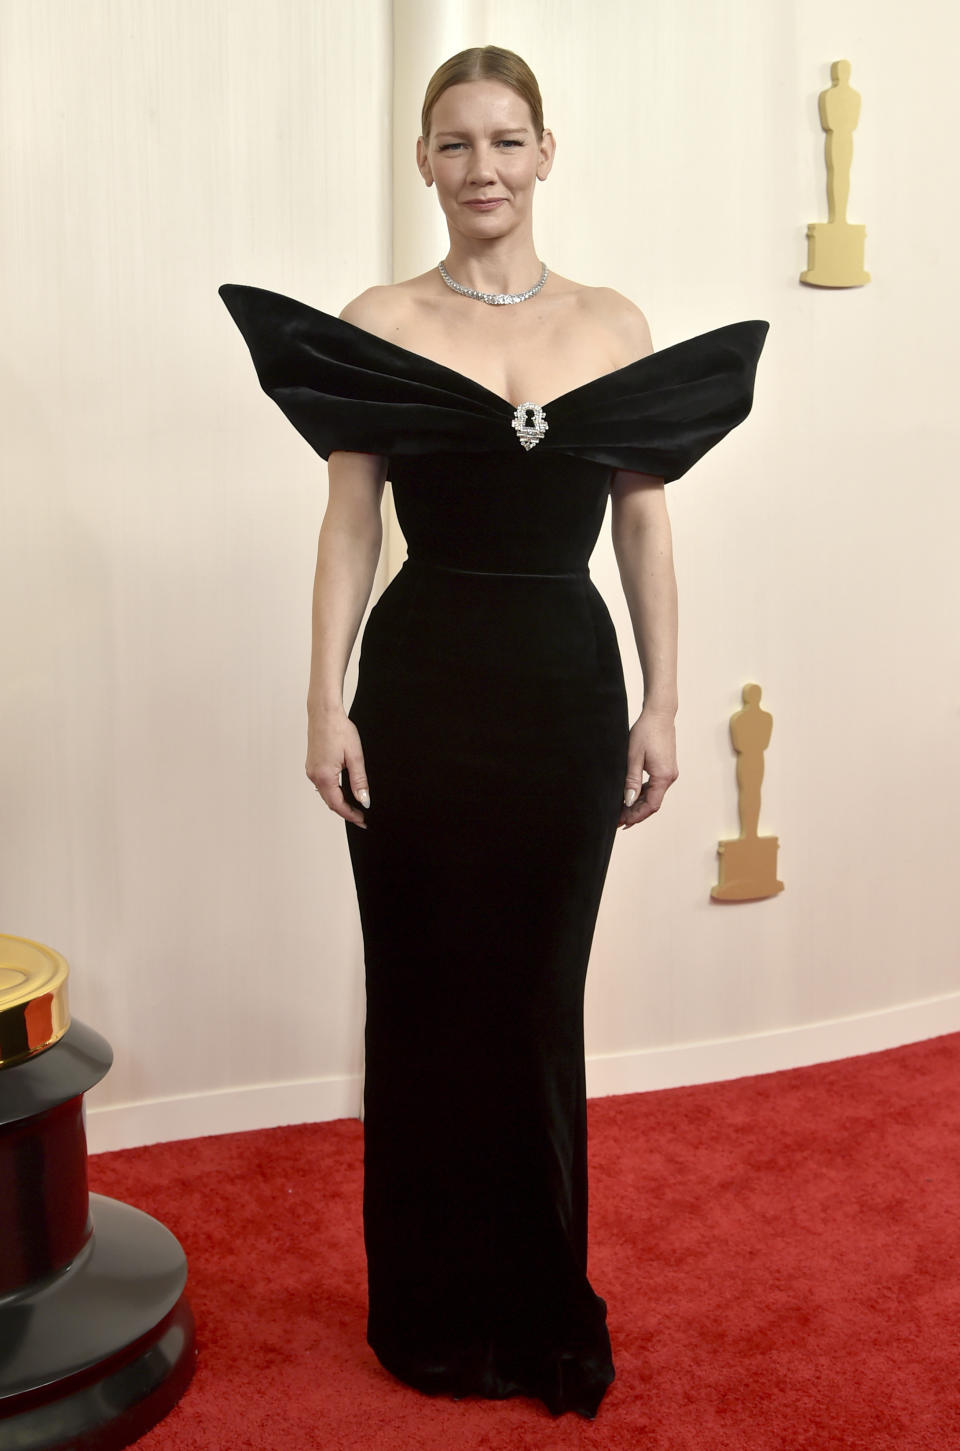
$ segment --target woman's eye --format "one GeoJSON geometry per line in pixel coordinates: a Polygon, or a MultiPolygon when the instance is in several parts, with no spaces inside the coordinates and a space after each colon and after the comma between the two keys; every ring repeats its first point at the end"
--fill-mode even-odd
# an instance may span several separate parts
{"type": "MultiPolygon", "coordinates": [[[[508,138],[503,138],[495,143],[498,146],[506,148],[518,148],[523,146],[524,142],[520,139],[508,138]]],[[[455,150],[463,149],[465,143],[440,143],[438,149],[442,152],[451,152],[455,150]]]]}

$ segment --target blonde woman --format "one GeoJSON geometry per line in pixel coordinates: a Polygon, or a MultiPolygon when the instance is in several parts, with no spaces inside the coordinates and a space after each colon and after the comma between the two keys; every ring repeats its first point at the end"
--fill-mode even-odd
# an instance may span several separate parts
{"type": "Polygon", "coordinates": [[[367,985],[364,1220],[369,1292],[368,1341],[386,1368],[425,1393],[538,1396],[551,1410],[593,1417],[614,1374],[605,1303],[588,1282],[583,995],[592,934],[615,835],[656,813],[676,776],[676,590],[664,489],[747,415],[766,322],[738,322],[654,353],[643,312],[615,291],[584,286],[548,271],[533,245],[533,203],[556,155],[534,75],[517,55],[490,45],[451,57],[429,81],[416,163],[447,218],[449,250],[440,264],[401,284],[371,287],[335,317],[277,293],[231,284],[220,292],[249,344],[262,385],[329,466],[329,498],[318,546],[306,773],[325,804],[345,821],[363,931],[367,985]],[[616,632],[587,567],[610,497],[614,544],[644,679],[642,710],[630,724],[616,632]],[[381,491],[389,477],[409,557],[371,611],[363,634],[357,691],[347,710],[342,684],[381,554],[381,491]]]}

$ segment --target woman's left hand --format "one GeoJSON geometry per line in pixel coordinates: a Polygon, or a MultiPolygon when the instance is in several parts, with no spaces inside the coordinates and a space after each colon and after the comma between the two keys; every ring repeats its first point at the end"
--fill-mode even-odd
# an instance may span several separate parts
{"type": "Polygon", "coordinates": [[[673,715],[645,708],[630,730],[624,804],[621,810],[618,825],[627,828],[644,820],[659,809],[666,791],[678,777],[675,726],[673,715]],[[649,777],[643,781],[644,770],[649,777]]]}

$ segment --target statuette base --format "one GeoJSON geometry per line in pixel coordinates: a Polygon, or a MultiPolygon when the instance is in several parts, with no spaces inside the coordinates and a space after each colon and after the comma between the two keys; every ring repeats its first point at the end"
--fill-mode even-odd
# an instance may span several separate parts
{"type": "Polygon", "coordinates": [[[775,896],[784,889],[784,883],[777,879],[778,836],[754,836],[727,840],[718,842],[719,881],[711,890],[711,897],[720,901],[749,901],[775,896]]]}
{"type": "Polygon", "coordinates": [[[813,286],[840,288],[861,286],[871,281],[870,273],[864,270],[865,225],[829,223],[810,223],[807,230],[808,248],[808,268],[800,274],[800,281],[813,286]]]}

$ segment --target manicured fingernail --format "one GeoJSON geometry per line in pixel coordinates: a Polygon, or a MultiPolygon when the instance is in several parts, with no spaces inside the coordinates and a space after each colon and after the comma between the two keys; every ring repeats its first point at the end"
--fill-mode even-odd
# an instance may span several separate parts
{"type": "Polygon", "coordinates": [[[628,807],[632,806],[638,794],[636,788],[628,788],[624,797],[624,804],[628,807]]]}
{"type": "Polygon", "coordinates": [[[357,791],[357,798],[363,806],[368,808],[370,804],[370,798],[368,790],[364,788],[357,791]]]}

